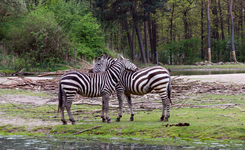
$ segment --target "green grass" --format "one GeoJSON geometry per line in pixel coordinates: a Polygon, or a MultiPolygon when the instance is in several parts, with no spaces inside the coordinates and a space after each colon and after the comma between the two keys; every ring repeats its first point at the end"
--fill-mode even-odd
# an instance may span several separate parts
{"type": "MultiPolygon", "coordinates": [[[[145,139],[158,138],[190,139],[209,140],[218,140],[222,139],[235,140],[245,140],[245,115],[238,109],[234,107],[229,109],[211,108],[179,108],[181,109],[173,108],[171,110],[171,116],[168,122],[160,122],[159,119],[161,115],[161,110],[156,110],[149,112],[147,111],[137,112],[135,116],[135,121],[131,122],[128,121],[130,115],[124,115],[121,122],[114,122],[110,124],[106,123],[102,123],[100,117],[94,117],[89,114],[74,115],[77,125],[69,125],[65,126],[61,125],[46,128],[42,126],[33,130],[34,134],[41,128],[41,133],[44,131],[50,134],[66,136],[98,125],[102,125],[101,128],[90,130],[80,134],[77,136],[91,136],[91,135],[110,138],[112,137],[129,138],[141,138],[145,139]],[[164,125],[176,124],[180,122],[183,123],[190,123],[190,126],[176,127],[178,126],[167,127],[164,125]]],[[[11,104],[5,104],[0,106],[0,109],[8,115],[16,113],[23,118],[30,118],[47,120],[60,122],[62,124],[59,118],[49,118],[57,113],[52,111],[52,109],[46,106],[39,107],[38,109],[34,108],[29,109],[30,112],[11,106],[11,104]]],[[[1,127],[1,133],[10,133],[18,131],[23,132],[23,127],[21,130],[12,128],[8,129],[5,127],[1,127]]],[[[115,112],[114,114],[111,114],[111,118],[115,120],[117,116],[115,112]]],[[[85,105],[83,107],[94,109],[98,109],[85,105]]],[[[25,108],[27,106],[17,105],[21,108],[25,108]]]]}
{"type": "MultiPolygon", "coordinates": [[[[117,110],[110,110],[109,114],[113,122],[110,124],[101,122],[100,113],[94,113],[93,115],[94,110],[100,110],[102,106],[80,105],[72,105],[72,110],[75,114],[73,116],[77,123],[75,126],[70,124],[67,114],[65,117],[68,122],[68,125],[64,126],[60,120],[60,118],[51,118],[56,115],[57,105],[45,105],[37,107],[30,105],[17,104],[14,106],[8,103],[0,104],[1,115],[5,117],[18,117],[26,119],[39,119],[41,120],[58,122],[61,125],[49,126],[43,126],[41,125],[30,130],[29,131],[25,125],[18,127],[11,125],[0,126],[0,134],[17,134],[33,136],[48,135],[46,134],[62,137],[76,137],[106,139],[113,139],[113,138],[126,140],[128,142],[142,142],[147,141],[151,143],[162,141],[166,141],[172,143],[177,140],[192,141],[211,141],[215,140],[232,141],[241,141],[245,140],[245,113],[236,107],[226,107],[222,106],[207,108],[179,108],[175,107],[171,108],[171,116],[168,123],[159,121],[161,114],[161,110],[146,111],[135,111],[135,119],[132,123],[128,121],[130,117],[129,111],[124,112],[121,122],[115,122],[117,115],[117,110]],[[94,127],[99,125],[103,127],[89,130],[80,134],[74,135],[74,133],[94,127]],[[189,123],[190,126],[171,126],[166,127],[167,124],[171,125],[180,123],[189,123]]],[[[212,105],[234,103],[238,104],[239,108],[245,110],[244,101],[244,95],[225,95],[203,94],[196,98],[187,99],[186,104],[198,106],[203,105],[212,105]]],[[[8,90],[0,90],[1,93],[6,93],[11,92],[8,90]]],[[[38,93],[33,92],[39,96],[45,95],[45,93],[38,93]]],[[[30,94],[29,91],[24,91],[20,94],[30,94]]],[[[17,90],[12,90],[14,94],[19,94],[17,90]]],[[[190,97],[195,97],[195,95],[190,95],[190,97]]]]}
{"type": "Polygon", "coordinates": [[[51,93],[36,91],[38,92],[28,90],[24,90],[18,89],[19,90],[15,89],[0,89],[0,96],[9,95],[7,94],[14,95],[21,95],[19,94],[30,96],[44,97],[48,98],[54,96],[54,94],[49,94],[51,93]]]}

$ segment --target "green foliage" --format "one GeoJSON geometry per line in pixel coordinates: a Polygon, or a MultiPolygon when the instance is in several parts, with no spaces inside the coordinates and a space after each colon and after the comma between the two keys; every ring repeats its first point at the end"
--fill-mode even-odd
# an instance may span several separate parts
{"type": "MultiPolygon", "coordinates": [[[[232,61],[231,50],[231,42],[230,38],[226,38],[228,39],[221,40],[211,39],[211,48],[212,58],[212,62],[230,62],[232,61]]],[[[237,59],[238,62],[244,62],[245,60],[245,46],[244,41],[245,39],[238,39],[236,36],[234,42],[237,59]]]]}
{"type": "Polygon", "coordinates": [[[10,45],[9,49],[13,51],[16,56],[16,60],[13,61],[13,65],[16,69],[27,68],[27,69],[34,66],[38,68],[38,64],[35,62],[39,62],[39,65],[43,66],[47,61],[51,64],[58,62],[64,58],[68,48],[69,48],[69,41],[68,37],[65,32],[63,32],[61,27],[59,27],[58,23],[55,21],[53,13],[49,12],[46,12],[45,8],[40,8],[36,10],[29,13],[23,20],[21,26],[13,25],[11,29],[8,33],[8,39],[9,37],[8,44],[10,45]]]}
{"type": "Polygon", "coordinates": [[[49,9],[53,12],[54,12],[55,18],[60,26],[62,26],[62,28],[65,32],[69,33],[70,40],[72,41],[74,47],[76,48],[78,57],[83,58],[91,59],[98,56],[103,52],[109,53],[108,52],[108,50],[103,50],[99,53],[98,49],[105,49],[104,38],[102,31],[99,24],[96,19],[96,18],[93,17],[91,12],[89,12],[88,3],[74,0],[71,0],[67,2],[61,0],[57,2],[49,5],[49,9]]]}
{"type": "Polygon", "coordinates": [[[22,0],[1,0],[0,3],[0,22],[6,21],[5,20],[6,18],[10,16],[14,17],[16,16],[20,16],[24,13],[26,12],[26,6],[24,1],[22,0]]]}
{"type": "Polygon", "coordinates": [[[220,40],[211,39],[211,51],[212,55],[211,53],[212,59],[211,57],[212,62],[217,62],[224,61],[222,62],[230,61],[230,59],[231,45],[229,43],[228,39],[222,40],[224,41],[220,40]]]}
{"type": "Polygon", "coordinates": [[[174,63],[175,64],[193,64],[198,61],[200,60],[200,47],[201,49],[200,39],[196,38],[191,38],[193,39],[188,39],[180,41],[181,42],[174,41],[166,45],[164,45],[161,47],[159,47],[159,61],[163,63],[166,63],[170,61],[169,58],[170,53],[172,56],[172,60],[174,63]]]}
{"type": "Polygon", "coordinates": [[[239,48],[237,50],[237,60],[241,62],[245,62],[245,37],[244,39],[240,39],[239,42],[239,48]]]}
{"type": "Polygon", "coordinates": [[[102,54],[103,53],[108,54],[109,50],[105,49],[104,36],[99,24],[90,11],[88,3],[75,0],[65,1],[67,0],[47,0],[49,1],[36,3],[33,1],[28,1],[27,5],[29,11],[27,15],[22,17],[11,19],[13,18],[9,18],[4,22],[0,22],[0,40],[4,42],[0,44],[4,46],[4,48],[0,50],[0,56],[1,68],[7,69],[11,67],[16,70],[24,68],[28,71],[32,68],[45,68],[49,70],[54,67],[51,65],[58,63],[64,63],[64,61],[69,61],[69,58],[74,56],[74,48],[76,49],[77,57],[88,59],[90,60],[102,54]]]}

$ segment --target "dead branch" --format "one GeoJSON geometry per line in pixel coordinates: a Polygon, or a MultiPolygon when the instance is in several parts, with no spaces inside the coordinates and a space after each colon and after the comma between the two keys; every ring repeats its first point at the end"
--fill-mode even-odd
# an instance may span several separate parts
{"type": "Polygon", "coordinates": [[[38,75],[38,77],[50,76],[54,76],[55,74],[55,76],[59,75],[63,75],[65,73],[63,72],[50,72],[52,73],[47,73],[42,75],[38,75]]]}
{"type": "Polygon", "coordinates": [[[30,111],[23,108],[19,107],[16,105],[8,101],[7,102],[11,104],[15,107],[19,109],[21,109],[25,111],[30,112],[30,111]]]}
{"type": "Polygon", "coordinates": [[[245,111],[240,108],[241,107],[235,106],[237,108],[240,110],[242,111],[240,112],[245,112],[245,111]]]}
{"type": "Polygon", "coordinates": [[[73,135],[79,134],[93,129],[102,127],[103,126],[99,125],[97,126],[83,130],[79,132],[73,133],[73,135]]]}

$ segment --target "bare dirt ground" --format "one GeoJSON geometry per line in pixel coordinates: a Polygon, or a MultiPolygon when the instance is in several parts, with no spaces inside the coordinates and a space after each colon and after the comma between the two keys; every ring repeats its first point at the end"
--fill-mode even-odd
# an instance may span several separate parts
{"type": "MultiPolygon", "coordinates": [[[[58,104],[57,99],[53,101],[52,100],[53,98],[41,97],[35,96],[21,95],[23,94],[18,95],[4,94],[0,96],[0,104],[3,103],[14,103],[29,104],[37,106],[46,105],[46,102],[47,103],[54,106],[58,104]]],[[[222,74],[218,75],[202,75],[182,76],[177,78],[184,78],[191,81],[198,80],[202,81],[203,82],[217,82],[231,84],[245,84],[245,74],[222,74]]],[[[5,115],[5,113],[0,111],[0,126],[9,124],[15,126],[22,126],[24,125],[31,129],[37,126],[47,126],[47,125],[51,126],[61,124],[60,122],[50,121],[43,121],[40,119],[26,119],[16,116],[17,117],[9,116],[5,115]]],[[[0,80],[0,84],[11,84],[16,81],[12,80],[9,80],[6,78],[1,77],[0,80]]],[[[150,100],[149,99],[149,97],[155,99],[159,99],[158,94],[157,96],[152,93],[142,98],[150,100]]],[[[110,103],[110,106],[117,106],[117,101],[115,97],[114,98],[110,103]]],[[[32,77],[27,77],[30,79],[35,80],[44,79],[44,78],[32,77]]],[[[81,103],[91,103],[92,105],[91,99],[86,99],[81,103]]],[[[96,103],[102,103],[100,102],[100,98],[94,98],[97,99],[96,103]]],[[[131,96],[136,100],[137,96],[131,96]]],[[[133,105],[137,103],[137,101],[133,101],[133,105]]],[[[176,78],[178,77],[172,76],[172,78],[176,78]]],[[[158,106],[160,102],[156,102],[158,106]]],[[[18,77],[10,77],[13,78],[13,79],[18,77]]],[[[49,78],[45,78],[46,79],[51,79],[49,78]]],[[[140,108],[142,107],[141,105],[140,108]]]]}
{"type": "Polygon", "coordinates": [[[198,80],[212,82],[221,82],[237,84],[245,84],[245,74],[241,73],[243,74],[227,74],[211,75],[198,75],[184,76],[180,76],[184,78],[189,78],[191,80],[198,80]]]}

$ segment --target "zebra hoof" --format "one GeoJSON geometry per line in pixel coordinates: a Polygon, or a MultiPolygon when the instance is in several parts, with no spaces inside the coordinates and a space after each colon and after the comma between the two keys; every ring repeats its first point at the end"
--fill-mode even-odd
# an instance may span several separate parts
{"type": "Polygon", "coordinates": [[[63,125],[67,125],[67,122],[65,120],[61,120],[63,123],[63,125]]]}
{"type": "Polygon", "coordinates": [[[129,121],[134,121],[134,117],[133,119],[131,116],[129,121]]]}
{"type": "Polygon", "coordinates": [[[162,116],[160,119],[160,121],[164,121],[164,117],[162,116]]]}
{"type": "Polygon", "coordinates": [[[167,122],[168,122],[168,119],[165,119],[162,121],[167,122]]]}
{"type": "Polygon", "coordinates": [[[72,125],[75,125],[76,123],[77,122],[72,122],[72,125]]]}
{"type": "Polygon", "coordinates": [[[116,122],[120,122],[120,118],[118,118],[117,117],[116,122]]]}
{"type": "Polygon", "coordinates": [[[108,118],[107,123],[112,123],[111,119],[109,119],[108,118]]]}

